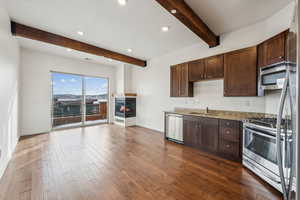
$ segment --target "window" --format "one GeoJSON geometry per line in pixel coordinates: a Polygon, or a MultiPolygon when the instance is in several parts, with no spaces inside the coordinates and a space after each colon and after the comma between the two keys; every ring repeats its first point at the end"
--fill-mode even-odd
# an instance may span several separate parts
{"type": "Polygon", "coordinates": [[[102,123],[106,123],[108,120],[107,114],[108,108],[108,79],[106,78],[94,77],[61,73],[53,72],[51,73],[52,81],[52,128],[60,128],[74,126],[79,126],[89,124],[102,123]]]}

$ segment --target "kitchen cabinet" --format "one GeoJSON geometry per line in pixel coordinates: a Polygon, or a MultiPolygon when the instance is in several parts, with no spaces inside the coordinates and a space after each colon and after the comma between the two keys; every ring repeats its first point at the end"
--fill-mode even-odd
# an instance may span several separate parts
{"type": "Polygon", "coordinates": [[[193,82],[203,80],[205,79],[205,61],[204,59],[200,59],[198,60],[192,61],[188,63],[189,67],[189,81],[193,82]]]}
{"type": "Polygon", "coordinates": [[[216,55],[218,56],[214,56],[207,58],[205,58],[205,79],[212,79],[223,78],[224,76],[224,56],[222,55],[216,55]]]}
{"type": "Polygon", "coordinates": [[[241,161],[242,152],[242,139],[241,122],[232,120],[216,119],[215,118],[203,117],[185,115],[183,118],[183,133],[184,145],[192,147],[227,159],[237,161],[241,161]]]}
{"type": "Polygon", "coordinates": [[[184,116],[183,123],[183,134],[184,144],[191,147],[198,148],[199,145],[201,145],[201,127],[200,129],[201,118],[188,116],[184,116]]]}
{"type": "Polygon", "coordinates": [[[171,80],[170,78],[171,82],[170,84],[171,86],[171,97],[175,97],[179,96],[179,71],[178,69],[179,65],[175,66],[172,66],[170,69],[170,74],[171,80]]]}
{"type": "Polygon", "coordinates": [[[184,142],[185,145],[193,147],[214,153],[218,151],[218,120],[216,119],[200,117],[184,116],[183,124],[184,142]]]}
{"type": "Polygon", "coordinates": [[[224,68],[223,55],[216,55],[218,56],[214,56],[203,59],[192,61],[188,63],[189,67],[189,81],[193,82],[198,81],[209,79],[214,79],[223,78],[224,76],[224,68]]]}
{"type": "Polygon", "coordinates": [[[221,156],[232,159],[233,160],[240,160],[241,156],[242,142],[241,143],[242,137],[241,132],[241,122],[232,120],[228,120],[220,119],[219,122],[219,149],[218,151],[221,156]]]}
{"type": "Polygon", "coordinates": [[[171,97],[192,97],[193,95],[193,83],[189,81],[189,73],[188,64],[186,63],[183,64],[175,65],[171,67],[170,72],[171,81],[170,82],[171,87],[170,94],[171,92],[171,97]]]}
{"type": "Polygon", "coordinates": [[[251,47],[227,53],[224,56],[224,96],[257,96],[257,47],[251,47]]]}
{"type": "Polygon", "coordinates": [[[269,39],[262,43],[258,46],[258,66],[261,67],[269,65],[280,62],[286,60],[286,50],[285,52],[286,46],[286,42],[288,31],[285,31],[269,39]]]}
{"type": "Polygon", "coordinates": [[[218,139],[219,135],[218,126],[218,119],[208,118],[201,118],[200,129],[201,127],[201,143],[199,147],[199,148],[207,151],[216,153],[218,150],[218,139]]]}

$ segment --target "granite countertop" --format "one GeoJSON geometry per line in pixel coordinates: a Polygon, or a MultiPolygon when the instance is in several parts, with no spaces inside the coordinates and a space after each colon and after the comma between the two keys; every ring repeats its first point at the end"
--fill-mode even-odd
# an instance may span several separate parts
{"type": "Polygon", "coordinates": [[[222,119],[233,120],[242,121],[246,119],[253,118],[259,118],[266,117],[270,117],[270,115],[268,114],[263,113],[245,112],[230,111],[216,110],[208,110],[208,113],[205,113],[205,110],[201,109],[176,109],[173,111],[165,111],[165,113],[171,113],[183,115],[197,116],[204,117],[222,119]]]}

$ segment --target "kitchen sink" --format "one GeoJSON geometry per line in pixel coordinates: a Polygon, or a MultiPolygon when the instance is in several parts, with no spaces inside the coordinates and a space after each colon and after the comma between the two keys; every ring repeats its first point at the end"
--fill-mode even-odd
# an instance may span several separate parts
{"type": "Polygon", "coordinates": [[[211,113],[197,112],[191,112],[188,114],[200,115],[213,116],[218,116],[218,113],[211,113]]]}

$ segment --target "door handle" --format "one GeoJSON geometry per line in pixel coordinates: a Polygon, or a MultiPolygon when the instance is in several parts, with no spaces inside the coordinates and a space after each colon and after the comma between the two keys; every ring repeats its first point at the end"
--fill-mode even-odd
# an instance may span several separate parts
{"type": "Polygon", "coordinates": [[[285,101],[287,94],[287,90],[289,78],[289,74],[287,72],[286,74],[286,78],[285,78],[283,87],[281,95],[279,104],[279,108],[277,118],[277,125],[276,138],[277,154],[277,158],[279,171],[281,182],[282,189],[284,198],[284,200],[288,200],[287,188],[286,185],[283,168],[282,157],[281,137],[281,124],[284,106],[285,101]]]}

